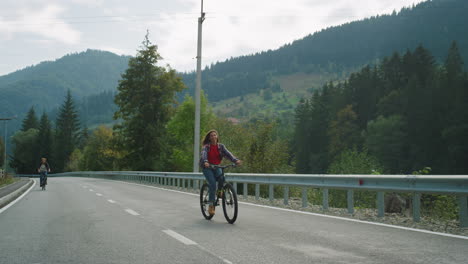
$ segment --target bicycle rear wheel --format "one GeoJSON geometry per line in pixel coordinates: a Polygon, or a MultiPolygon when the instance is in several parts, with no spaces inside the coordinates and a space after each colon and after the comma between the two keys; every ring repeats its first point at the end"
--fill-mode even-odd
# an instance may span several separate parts
{"type": "Polygon", "coordinates": [[[209,203],[209,187],[206,183],[202,185],[200,192],[200,201],[201,211],[206,220],[210,220],[213,216],[208,213],[209,203]]]}
{"type": "Polygon", "coordinates": [[[238,204],[237,197],[236,193],[234,189],[230,184],[226,184],[224,187],[224,193],[222,199],[222,203],[224,215],[228,223],[232,224],[236,221],[238,213],[238,204]]]}

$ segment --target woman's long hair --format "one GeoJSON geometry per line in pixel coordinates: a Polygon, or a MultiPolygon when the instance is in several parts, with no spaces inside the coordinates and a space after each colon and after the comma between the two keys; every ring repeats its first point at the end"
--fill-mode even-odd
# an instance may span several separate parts
{"type": "Polygon", "coordinates": [[[203,141],[203,145],[206,145],[211,143],[210,138],[210,134],[213,132],[215,132],[217,135],[218,136],[216,144],[217,143],[219,142],[219,133],[215,130],[213,129],[209,131],[205,136],[203,141]]]}

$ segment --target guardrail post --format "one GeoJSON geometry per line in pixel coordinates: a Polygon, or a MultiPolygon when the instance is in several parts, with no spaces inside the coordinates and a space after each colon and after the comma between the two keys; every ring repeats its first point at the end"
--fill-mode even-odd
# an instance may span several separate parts
{"type": "Polygon", "coordinates": [[[347,201],[348,213],[350,214],[354,214],[354,191],[352,190],[348,190],[347,193],[347,201]]]}
{"type": "Polygon", "coordinates": [[[177,187],[180,187],[180,178],[178,178],[177,181],[177,187]]]}
{"type": "Polygon", "coordinates": [[[329,206],[329,198],[328,200],[329,194],[329,190],[327,188],[323,188],[325,189],[322,189],[323,197],[323,210],[328,210],[329,206]]]}
{"type": "Polygon", "coordinates": [[[308,189],[305,187],[303,187],[302,190],[302,207],[305,208],[308,206],[308,199],[307,195],[308,189]]]}
{"type": "Polygon", "coordinates": [[[255,199],[258,200],[259,200],[260,189],[260,185],[258,184],[256,184],[255,187],[255,199]]]}
{"type": "Polygon", "coordinates": [[[289,186],[285,186],[284,189],[284,205],[288,205],[289,193],[289,186]]]}
{"type": "Polygon", "coordinates": [[[199,180],[195,180],[194,189],[199,189],[199,180]]]}
{"type": "Polygon", "coordinates": [[[232,182],[233,187],[236,193],[237,193],[237,182],[232,182]]]}
{"type": "Polygon", "coordinates": [[[269,187],[269,200],[272,201],[274,200],[274,188],[272,184],[270,184],[269,187]]]}
{"type": "Polygon", "coordinates": [[[377,203],[378,217],[384,217],[384,206],[385,208],[384,201],[384,192],[377,192],[377,203]]]}
{"type": "Polygon", "coordinates": [[[459,213],[460,227],[464,228],[468,227],[468,196],[462,195],[461,194],[458,198],[459,202],[460,210],[459,208],[459,213]]]}
{"type": "Polygon", "coordinates": [[[421,194],[419,193],[414,193],[413,196],[413,221],[418,222],[420,221],[420,206],[421,194]]]}
{"type": "Polygon", "coordinates": [[[247,199],[248,193],[248,187],[247,183],[243,183],[243,195],[244,199],[247,199]]]}

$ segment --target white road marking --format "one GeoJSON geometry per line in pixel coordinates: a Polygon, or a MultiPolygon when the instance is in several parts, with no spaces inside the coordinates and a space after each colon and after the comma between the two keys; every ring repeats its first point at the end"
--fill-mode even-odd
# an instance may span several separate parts
{"type": "Polygon", "coordinates": [[[131,209],[125,209],[126,212],[132,215],[136,216],[140,215],[140,214],[131,209]]]}
{"type": "Polygon", "coordinates": [[[169,230],[163,230],[163,232],[186,245],[197,245],[197,243],[182,235],[172,230],[168,229],[169,230]]]}
{"type": "Polygon", "coordinates": [[[16,199],[5,206],[1,208],[0,209],[0,214],[2,213],[10,207],[16,203],[29,193],[31,189],[33,189],[36,184],[36,180],[33,180],[33,183],[29,189],[25,191],[22,195],[17,198],[16,199]]]}
{"type": "MultiPolygon", "coordinates": [[[[322,214],[309,212],[300,211],[289,209],[270,206],[256,204],[245,202],[240,202],[238,203],[253,206],[266,208],[276,210],[285,211],[293,213],[303,214],[335,219],[366,224],[374,225],[404,230],[417,232],[448,237],[461,239],[468,240],[468,236],[456,235],[445,233],[437,232],[421,229],[412,228],[394,225],[381,223],[372,222],[355,219],[343,217],[322,214]]],[[[188,193],[186,192],[163,188],[134,183],[131,183],[123,181],[116,181],[123,183],[131,185],[143,186],[144,187],[162,190],[194,196],[199,196],[199,194],[188,193]]]]}
{"type": "Polygon", "coordinates": [[[93,189],[89,189],[90,193],[91,192],[95,191],[93,189]]]}
{"type": "Polygon", "coordinates": [[[104,196],[102,194],[98,193],[95,194],[98,196],[104,196]]]}
{"type": "Polygon", "coordinates": [[[113,200],[110,199],[106,201],[109,201],[107,202],[113,203],[117,203],[113,200]]]}

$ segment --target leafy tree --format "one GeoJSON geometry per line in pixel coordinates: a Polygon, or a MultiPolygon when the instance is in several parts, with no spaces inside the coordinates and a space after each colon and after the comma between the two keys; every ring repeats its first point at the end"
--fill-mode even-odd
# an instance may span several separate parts
{"type": "Polygon", "coordinates": [[[32,128],[37,129],[38,129],[39,125],[39,123],[35,112],[34,107],[31,107],[27,114],[26,118],[23,120],[22,127],[21,131],[26,131],[32,128]]]}
{"type": "Polygon", "coordinates": [[[4,140],[0,138],[0,167],[3,168],[4,161],[5,155],[4,157],[5,146],[3,141],[4,140]]]}
{"type": "Polygon", "coordinates": [[[407,107],[407,97],[403,93],[402,89],[396,89],[391,91],[387,94],[385,96],[381,97],[377,105],[377,112],[378,116],[382,116],[387,117],[393,115],[405,115],[405,110],[407,107]]]}
{"type": "Polygon", "coordinates": [[[55,162],[54,162],[57,171],[63,171],[72,153],[77,145],[78,141],[79,133],[79,121],[76,109],[70,91],[68,91],[66,98],[64,102],[60,108],[56,123],[56,133],[55,140],[56,144],[55,149],[55,162]]]}
{"type": "Polygon", "coordinates": [[[14,146],[13,151],[13,159],[10,163],[10,167],[15,168],[17,173],[29,174],[36,173],[37,165],[39,164],[40,160],[36,152],[36,144],[39,131],[33,128],[26,131],[19,131],[15,133],[12,137],[12,141],[14,146]]]}
{"type": "MultiPolygon", "coordinates": [[[[375,158],[369,154],[367,150],[359,151],[355,149],[351,149],[343,152],[333,161],[327,173],[334,174],[379,174],[383,172],[383,168],[375,158]]],[[[371,208],[375,206],[375,192],[365,191],[355,192],[354,196],[355,200],[355,206],[360,207],[369,207],[371,208]]],[[[334,207],[346,207],[347,202],[346,195],[346,191],[340,190],[330,190],[330,205],[334,207]]]]}
{"type": "Polygon", "coordinates": [[[166,126],[172,113],[175,93],[181,91],[184,87],[181,78],[177,76],[174,70],[156,66],[157,62],[162,59],[157,50],[157,46],[150,42],[147,34],[141,48],[137,53],[136,57],[130,59],[128,68],[119,82],[117,95],[115,101],[119,109],[114,115],[114,119],[123,121],[114,127],[119,138],[120,147],[128,153],[125,160],[132,169],[141,170],[163,169],[165,164],[163,161],[166,157],[168,149],[164,140],[166,135],[166,126]]]}
{"type": "Polygon", "coordinates": [[[80,171],[81,169],[80,164],[83,158],[83,156],[82,151],[78,148],[76,148],[71,154],[65,166],[65,170],[68,171],[80,171]]]}
{"type": "Polygon", "coordinates": [[[252,132],[249,139],[249,146],[245,161],[244,163],[246,168],[249,172],[256,173],[292,173],[292,167],[287,166],[289,158],[288,147],[288,142],[275,137],[275,123],[267,123],[262,121],[258,121],[249,125],[248,130],[252,132]]]}
{"type": "Polygon", "coordinates": [[[367,150],[359,151],[355,149],[351,149],[343,152],[333,161],[329,168],[328,173],[335,174],[371,174],[382,173],[383,171],[382,167],[379,163],[376,158],[370,155],[367,150]]]}
{"type": "MultiPolygon", "coordinates": [[[[175,171],[183,171],[188,172],[193,170],[193,146],[194,138],[193,140],[195,104],[192,97],[187,95],[184,102],[178,106],[174,115],[168,123],[167,128],[168,136],[171,143],[172,152],[170,158],[170,167],[175,171]]],[[[208,106],[208,102],[204,93],[201,93],[201,108],[200,131],[208,131],[208,124],[210,124],[215,117],[211,110],[208,106]]]]}
{"type": "Polygon", "coordinates": [[[114,137],[111,129],[104,126],[99,126],[90,136],[85,147],[83,151],[83,156],[81,160],[80,168],[84,170],[97,171],[106,171],[120,169],[118,163],[122,157],[122,154],[115,148],[114,141],[114,137]]]}

